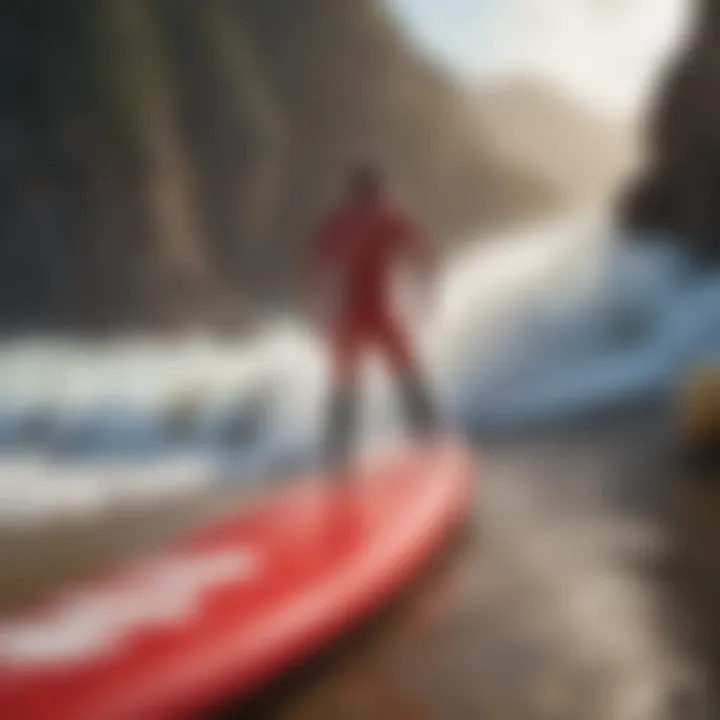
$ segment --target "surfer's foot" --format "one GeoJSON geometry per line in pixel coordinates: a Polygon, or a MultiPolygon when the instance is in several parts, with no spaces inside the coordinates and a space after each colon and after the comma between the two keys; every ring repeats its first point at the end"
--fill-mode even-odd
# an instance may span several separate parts
{"type": "Polygon", "coordinates": [[[341,462],[331,463],[328,470],[328,474],[333,481],[337,483],[348,484],[354,482],[358,475],[357,467],[349,461],[343,461],[341,462]]]}

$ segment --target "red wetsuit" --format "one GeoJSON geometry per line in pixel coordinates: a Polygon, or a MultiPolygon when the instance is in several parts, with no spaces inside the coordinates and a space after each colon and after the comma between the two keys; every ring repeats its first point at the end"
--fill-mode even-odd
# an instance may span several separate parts
{"type": "Polygon", "coordinates": [[[422,232],[408,214],[383,199],[362,204],[348,204],[330,212],[322,223],[315,239],[312,261],[313,281],[336,283],[339,293],[332,338],[336,375],[342,383],[355,381],[360,358],[368,346],[374,347],[387,358],[395,372],[402,374],[415,370],[410,342],[392,306],[391,291],[394,269],[403,262],[409,261],[417,268],[428,270],[432,260],[422,232]]]}

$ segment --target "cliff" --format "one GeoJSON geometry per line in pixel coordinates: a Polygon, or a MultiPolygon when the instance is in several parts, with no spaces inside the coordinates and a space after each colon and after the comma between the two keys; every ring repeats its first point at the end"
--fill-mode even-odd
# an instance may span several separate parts
{"type": "Polygon", "coordinates": [[[347,158],[366,154],[382,162],[410,203],[419,206],[440,238],[477,228],[488,229],[538,215],[564,203],[563,189],[547,177],[496,151],[496,137],[484,137],[460,92],[440,70],[420,56],[376,0],[63,0],[7,0],[0,25],[0,78],[4,89],[0,111],[0,324],[3,328],[152,326],[236,315],[243,299],[292,298],[295,273],[313,216],[330,195],[347,158]]]}
{"type": "Polygon", "coordinates": [[[662,231],[674,234],[693,255],[704,262],[717,262],[720,258],[720,129],[720,5],[712,0],[698,2],[695,30],[680,58],[673,66],[660,90],[648,123],[649,143],[649,160],[647,170],[628,193],[621,211],[625,221],[630,228],[645,231],[662,231]]]}

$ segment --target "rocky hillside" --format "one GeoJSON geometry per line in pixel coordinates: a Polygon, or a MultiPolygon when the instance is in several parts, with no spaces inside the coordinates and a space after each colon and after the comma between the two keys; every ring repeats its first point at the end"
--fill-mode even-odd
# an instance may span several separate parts
{"type": "Polygon", "coordinates": [[[564,200],[561,186],[495,150],[496,139],[480,134],[461,94],[440,71],[420,56],[383,10],[378,0],[6,0],[0,25],[0,185],[0,324],[4,329],[49,326],[67,328],[170,323],[236,313],[239,298],[291,297],[296,269],[314,212],[330,197],[337,175],[349,157],[367,154],[382,161],[410,202],[422,207],[432,228],[445,238],[473,227],[496,227],[550,210],[564,200]]]}
{"type": "Polygon", "coordinates": [[[697,0],[698,12],[695,30],[686,49],[667,77],[650,120],[650,163],[646,173],[628,195],[623,211],[629,226],[643,230],[663,230],[678,234],[684,244],[700,259],[715,262],[720,259],[720,4],[712,0],[697,0]]]}

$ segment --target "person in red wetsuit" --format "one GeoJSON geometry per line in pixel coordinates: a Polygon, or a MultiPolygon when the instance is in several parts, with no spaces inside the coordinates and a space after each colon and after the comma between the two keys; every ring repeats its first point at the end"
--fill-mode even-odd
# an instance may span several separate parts
{"type": "Polygon", "coordinates": [[[410,340],[394,306],[392,288],[396,270],[409,262],[427,282],[434,265],[434,258],[418,225],[410,215],[391,202],[386,194],[381,174],[370,165],[360,164],[350,170],[344,199],[322,219],[314,240],[311,257],[311,275],[312,291],[317,294],[333,286],[333,316],[331,322],[331,340],[334,378],[330,401],[326,446],[331,463],[341,466],[345,465],[353,432],[360,363],[366,352],[372,348],[383,355],[398,378],[407,417],[417,435],[429,433],[435,427],[435,415],[429,393],[422,379],[410,340]]]}

